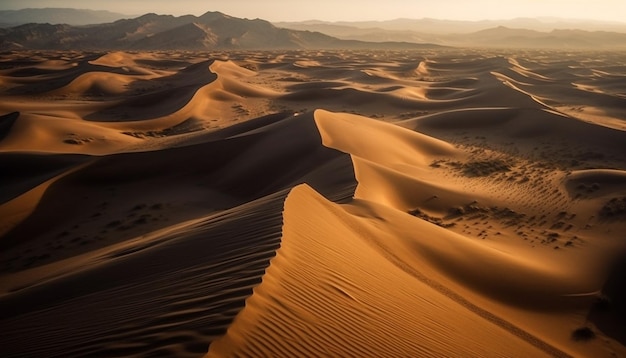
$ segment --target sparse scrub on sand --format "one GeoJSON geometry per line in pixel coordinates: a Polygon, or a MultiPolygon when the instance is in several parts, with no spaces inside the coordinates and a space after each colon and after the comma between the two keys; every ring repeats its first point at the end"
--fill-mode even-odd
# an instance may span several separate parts
{"type": "MultiPolygon", "coordinates": [[[[487,160],[473,160],[465,163],[457,161],[452,161],[439,159],[434,161],[429,165],[433,168],[442,168],[444,165],[459,171],[465,176],[470,177],[486,177],[496,173],[505,173],[511,171],[511,166],[504,161],[499,159],[487,160]]],[[[516,180],[518,176],[518,172],[512,177],[507,179],[511,180],[516,180]]]]}
{"type": "Polygon", "coordinates": [[[462,164],[462,171],[466,176],[471,177],[481,177],[488,176],[495,173],[502,172],[507,172],[511,170],[511,168],[508,164],[501,160],[488,160],[484,161],[473,161],[466,163],[462,164]]]}
{"type": "Polygon", "coordinates": [[[585,326],[586,327],[581,327],[576,329],[573,331],[571,336],[573,340],[578,341],[588,341],[594,339],[596,336],[595,332],[589,327],[585,326]]]}
{"type": "Polygon", "coordinates": [[[140,203],[142,204],[138,204],[134,206],[131,210],[132,211],[136,211],[145,209],[147,206],[146,204],[140,203]]]}
{"type": "Polygon", "coordinates": [[[576,188],[579,192],[584,193],[592,193],[598,191],[601,187],[599,183],[580,183],[576,188]]]}
{"type": "Polygon", "coordinates": [[[415,209],[408,212],[409,214],[417,217],[434,224],[444,228],[448,228],[452,227],[456,225],[456,223],[452,222],[445,222],[444,219],[432,216],[429,215],[425,213],[418,208],[415,209]]]}
{"type": "Polygon", "coordinates": [[[601,311],[608,311],[611,309],[612,303],[610,297],[607,296],[603,294],[600,294],[595,300],[593,306],[594,309],[601,311]]]}
{"type": "Polygon", "coordinates": [[[164,207],[165,206],[161,203],[155,203],[157,204],[153,204],[150,208],[152,210],[162,210],[164,207]]]}
{"type": "Polygon", "coordinates": [[[121,225],[123,223],[119,220],[115,220],[113,221],[112,221],[107,224],[106,223],[106,227],[110,228],[115,227],[117,227],[121,225]]]}
{"type": "Polygon", "coordinates": [[[81,145],[83,144],[92,142],[94,140],[91,138],[79,138],[76,137],[72,138],[68,138],[62,141],[67,144],[77,145],[81,145]]]}
{"type": "Polygon", "coordinates": [[[604,218],[610,219],[615,218],[622,217],[626,216],[626,197],[616,197],[607,202],[600,210],[600,216],[604,218]]]}
{"type": "Polygon", "coordinates": [[[560,236],[561,235],[555,232],[545,232],[545,239],[541,242],[549,244],[557,241],[560,236]]]}
{"type": "MultiPolygon", "coordinates": [[[[237,42],[229,42],[227,51],[91,52],[6,51],[0,64],[1,110],[22,112],[0,117],[0,232],[0,294],[3,356],[79,355],[90,356],[198,356],[212,350],[207,356],[371,356],[375,357],[474,356],[626,356],[626,346],[602,321],[622,314],[620,255],[626,248],[626,133],[592,122],[605,115],[626,118],[626,105],[615,94],[624,92],[623,55],[590,54],[464,49],[404,51],[290,50],[262,51],[235,50],[237,42]],[[573,118],[553,105],[581,101],[597,111],[589,121],[573,118]],[[588,293],[602,289],[612,300],[597,298],[588,293]]],[[[146,38],[147,43],[223,43],[208,26],[174,24],[173,19],[150,14],[129,37],[144,36],[149,28],[176,25],[167,37],[146,38]]],[[[623,322],[615,322],[617,330],[626,331],[623,322]]],[[[257,43],[251,31],[244,40],[257,43]]]]}

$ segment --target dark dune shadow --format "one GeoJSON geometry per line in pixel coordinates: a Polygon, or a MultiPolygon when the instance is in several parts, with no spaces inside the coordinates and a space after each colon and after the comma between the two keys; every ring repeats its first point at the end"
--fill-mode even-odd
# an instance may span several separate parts
{"type": "Polygon", "coordinates": [[[135,62],[140,65],[153,68],[164,69],[182,69],[187,67],[192,64],[187,61],[168,59],[136,59],[135,62]]]}
{"type": "Polygon", "coordinates": [[[15,122],[18,118],[19,118],[20,114],[19,112],[13,112],[8,114],[0,116],[0,141],[4,139],[7,136],[15,122]]]}
{"type": "Polygon", "coordinates": [[[592,323],[603,333],[626,346],[626,253],[614,265],[602,290],[602,295],[596,302],[589,312],[587,317],[588,321],[592,323]]]}
{"type": "Polygon", "coordinates": [[[209,60],[189,66],[173,75],[151,80],[138,80],[129,85],[129,93],[143,93],[136,96],[132,96],[113,106],[93,113],[83,118],[89,121],[113,122],[118,121],[139,121],[175,113],[189,103],[199,89],[217,79],[217,75],[210,71],[209,67],[215,60],[209,60]]]}
{"type": "Polygon", "coordinates": [[[94,72],[103,72],[127,75],[136,75],[141,74],[125,70],[121,68],[116,68],[92,64],[88,62],[101,57],[101,53],[96,55],[88,56],[80,60],[77,66],[68,69],[52,70],[35,68],[36,63],[19,68],[9,73],[9,76],[20,77],[25,84],[7,90],[7,94],[12,95],[38,95],[56,90],[68,85],[77,78],[85,73],[94,72]],[[35,86],[27,80],[30,77],[34,77],[44,75],[48,78],[44,81],[39,80],[35,86]]]}
{"type": "Polygon", "coordinates": [[[2,174],[2,185],[3,189],[0,193],[0,205],[22,194],[38,185],[71,168],[86,162],[92,158],[86,155],[70,154],[43,154],[21,153],[2,153],[0,156],[0,171],[2,174]]]}

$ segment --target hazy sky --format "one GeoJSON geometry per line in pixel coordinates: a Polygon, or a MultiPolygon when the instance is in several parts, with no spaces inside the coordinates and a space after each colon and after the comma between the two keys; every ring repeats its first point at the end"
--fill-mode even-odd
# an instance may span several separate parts
{"type": "Polygon", "coordinates": [[[0,0],[0,10],[17,9],[29,7],[65,7],[109,10],[130,15],[139,15],[150,12],[178,15],[188,14],[199,15],[207,11],[219,11],[237,17],[260,18],[272,21],[296,21],[314,19],[331,21],[378,20],[386,20],[398,18],[420,18],[427,17],[445,19],[475,20],[488,19],[508,19],[518,17],[536,17],[543,16],[614,21],[625,22],[626,0],[357,0],[308,0],[304,1],[286,0],[97,0],[0,0]]]}

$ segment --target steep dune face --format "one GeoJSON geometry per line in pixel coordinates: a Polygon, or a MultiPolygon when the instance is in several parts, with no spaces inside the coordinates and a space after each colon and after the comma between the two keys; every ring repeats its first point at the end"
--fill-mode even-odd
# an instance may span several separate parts
{"type": "MultiPolygon", "coordinates": [[[[161,61],[153,55],[135,56],[127,53],[118,52],[78,59],[72,67],[52,66],[48,75],[53,80],[40,89],[29,82],[37,79],[38,74],[18,77],[14,70],[7,72],[13,95],[0,105],[3,111],[18,108],[24,112],[11,124],[12,130],[7,127],[0,149],[7,151],[34,151],[101,154],[121,151],[130,146],[137,146],[143,137],[159,137],[207,128],[218,128],[238,119],[247,119],[267,111],[267,101],[277,96],[277,91],[247,83],[245,79],[257,75],[253,71],[240,67],[231,61],[203,60],[188,59],[191,63],[161,61]]],[[[24,67],[23,71],[40,67],[39,62],[24,67]]]]}
{"type": "MultiPolygon", "coordinates": [[[[206,357],[239,356],[293,356],[297,355],[368,356],[384,357],[445,355],[492,356],[510,356],[516,354],[539,356],[549,355],[499,327],[477,316],[465,313],[466,309],[448,297],[395,265],[378,245],[369,241],[384,241],[365,219],[355,218],[341,208],[329,202],[305,185],[292,189],[285,203],[283,232],[281,247],[259,285],[225,336],[214,343],[206,357]],[[443,325],[451,328],[443,332],[439,328],[443,325]],[[308,215],[301,215],[304,207],[308,215]]],[[[415,229],[426,223],[420,222],[415,229]]]]}
{"type": "MultiPolygon", "coordinates": [[[[590,352],[589,348],[568,345],[568,333],[576,328],[566,316],[581,314],[592,305],[616,256],[611,252],[613,245],[596,238],[587,252],[565,252],[558,256],[551,250],[525,248],[505,237],[508,227],[526,222],[524,216],[507,209],[478,216],[495,226],[502,217],[520,221],[501,226],[500,238],[479,242],[451,225],[435,225],[406,213],[413,207],[427,208],[432,213],[447,214],[460,221],[463,204],[469,202],[496,205],[513,205],[528,210],[530,206],[521,195],[503,200],[485,183],[469,194],[463,184],[437,179],[437,172],[426,170],[432,160],[467,160],[469,154],[446,143],[400,127],[353,115],[316,111],[315,119],[324,144],[351,154],[358,184],[354,201],[340,206],[330,203],[306,186],[294,188],[286,201],[281,246],[265,275],[226,335],[212,345],[207,357],[246,355],[290,356],[295,354],[352,356],[368,353],[376,356],[421,355],[484,355],[482,342],[507,341],[504,347],[490,346],[490,355],[509,356],[515,354],[566,356],[590,352]],[[439,338],[426,323],[435,318],[448,329],[445,337],[439,338]],[[425,302],[437,302],[437,308],[420,305],[425,302]],[[458,328],[462,331],[462,337],[455,336],[458,328]],[[386,304],[369,307],[374,302],[386,304]],[[342,345],[334,337],[342,337],[342,345]]],[[[589,204],[584,202],[576,211],[584,212],[589,204]]],[[[474,226],[486,228],[483,223],[475,222],[474,226]]]]}
{"type": "Polygon", "coordinates": [[[119,243],[110,245],[11,276],[2,280],[2,311],[0,323],[4,330],[2,351],[7,356],[33,355],[50,356],[61,355],[84,356],[137,356],[156,355],[196,357],[206,351],[209,342],[223,332],[257,283],[280,241],[281,211],[286,192],[282,192],[212,215],[119,243]]]}
{"type": "Polygon", "coordinates": [[[460,189],[453,186],[442,186],[437,183],[438,178],[432,175],[429,165],[435,160],[443,158],[461,158],[465,156],[448,143],[429,137],[417,132],[409,131],[395,125],[377,121],[354,115],[344,114],[335,114],[319,110],[315,114],[316,123],[322,135],[324,145],[351,154],[356,177],[359,184],[355,197],[382,203],[406,211],[433,198],[434,194],[442,198],[436,203],[441,208],[442,202],[454,207],[450,202],[460,205],[464,200],[457,200],[462,197],[466,200],[466,195],[461,194],[460,189]]]}
{"type": "Polygon", "coordinates": [[[606,357],[626,355],[623,288],[626,219],[626,134],[619,125],[623,120],[623,66],[613,54],[459,51],[410,52],[292,52],[12,53],[0,59],[0,280],[0,345],[4,356],[337,356],[563,356],[606,357]]]}
{"type": "MultiPolygon", "coordinates": [[[[285,118],[269,125],[233,134],[225,138],[194,145],[157,151],[127,153],[97,158],[85,158],[61,172],[63,176],[46,193],[45,200],[36,203],[37,208],[26,220],[5,235],[1,244],[5,248],[33,238],[67,241],[74,226],[78,228],[75,234],[90,242],[94,232],[101,239],[121,241],[141,232],[143,225],[162,227],[169,224],[167,220],[184,220],[192,218],[202,212],[208,213],[241,204],[249,200],[274,193],[306,180],[313,185],[319,183],[320,190],[329,196],[335,191],[350,185],[353,175],[351,170],[333,169],[348,164],[347,157],[322,146],[311,115],[285,118]],[[81,167],[81,162],[88,164],[81,167]]],[[[45,160],[36,154],[22,156],[21,160],[34,162],[45,160]]],[[[55,159],[61,162],[65,156],[51,156],[48,161],[55,159]]]]}
{"type": "Polygon", "coordinates": [[[428,164],[435,158],[454,155],[455,151],[453,146],[448,143],[414,132],[404,130],[396,126],[358,116],[346,114],[342,115],[333,114],[319,109],[315,114],[316,123],[322,135],[324,145],[377,163],[391,166],[395,163],[423,165],[428,164]],[[395,143],[390,147],[388,143],[395,143]]]}
{"type": "MultiPolygon", "coordinates": [[[[222,333],[258,281],[279,243],[283,202],[290,187],[306,180],[335,201],[350,198],[355,187],[348,156],[322,146],[311,115],[278,120],[266,125],[233,127],[224,138],[185,147],[93,158],[69,158],[52,156],[59,163],[43,173],[41,180],[60,171],[60,175],[3,204],[0,210],[15,214],[17,205],[31,205],[31,212],[2,224],[13,225],[2,239],[4,272],[1,286],[3,311],[0,321],[2,327],[12,327],[11,332],[3,337],[3,351],[9,355],[151,355],[195,356],[206,351],[209,342],[222,333]],[[31,339],[54,343],[30,344],[31,339]],[[64,317],[62,324],[57,324],[58,317],[64,317]],[[193,317],[201,311],[203,319],[193,317]]],[[[24,154],[19,160],[35,162],[43,159],[34,154],[24,154]]],[[[7,166],[13,162],[6,157],[7,166]]]]}

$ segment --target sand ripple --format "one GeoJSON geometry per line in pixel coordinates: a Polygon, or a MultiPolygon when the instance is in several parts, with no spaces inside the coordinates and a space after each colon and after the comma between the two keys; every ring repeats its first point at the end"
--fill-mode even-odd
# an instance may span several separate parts
{"type": "Polygon", "coordinates": [[[324,51],[187,53],[183,52],[130,53],[12,52],[0,58],[0,308],[0,344],[3,356],[361,356],[560,356],[608,357],[626,355],[623,313],[626,309],[623,289],[626,218],[626,92],[622,53],[454,50],[412,52],[324,51]],[[596,339],[580,340],[591,331],[596,339]]]}

